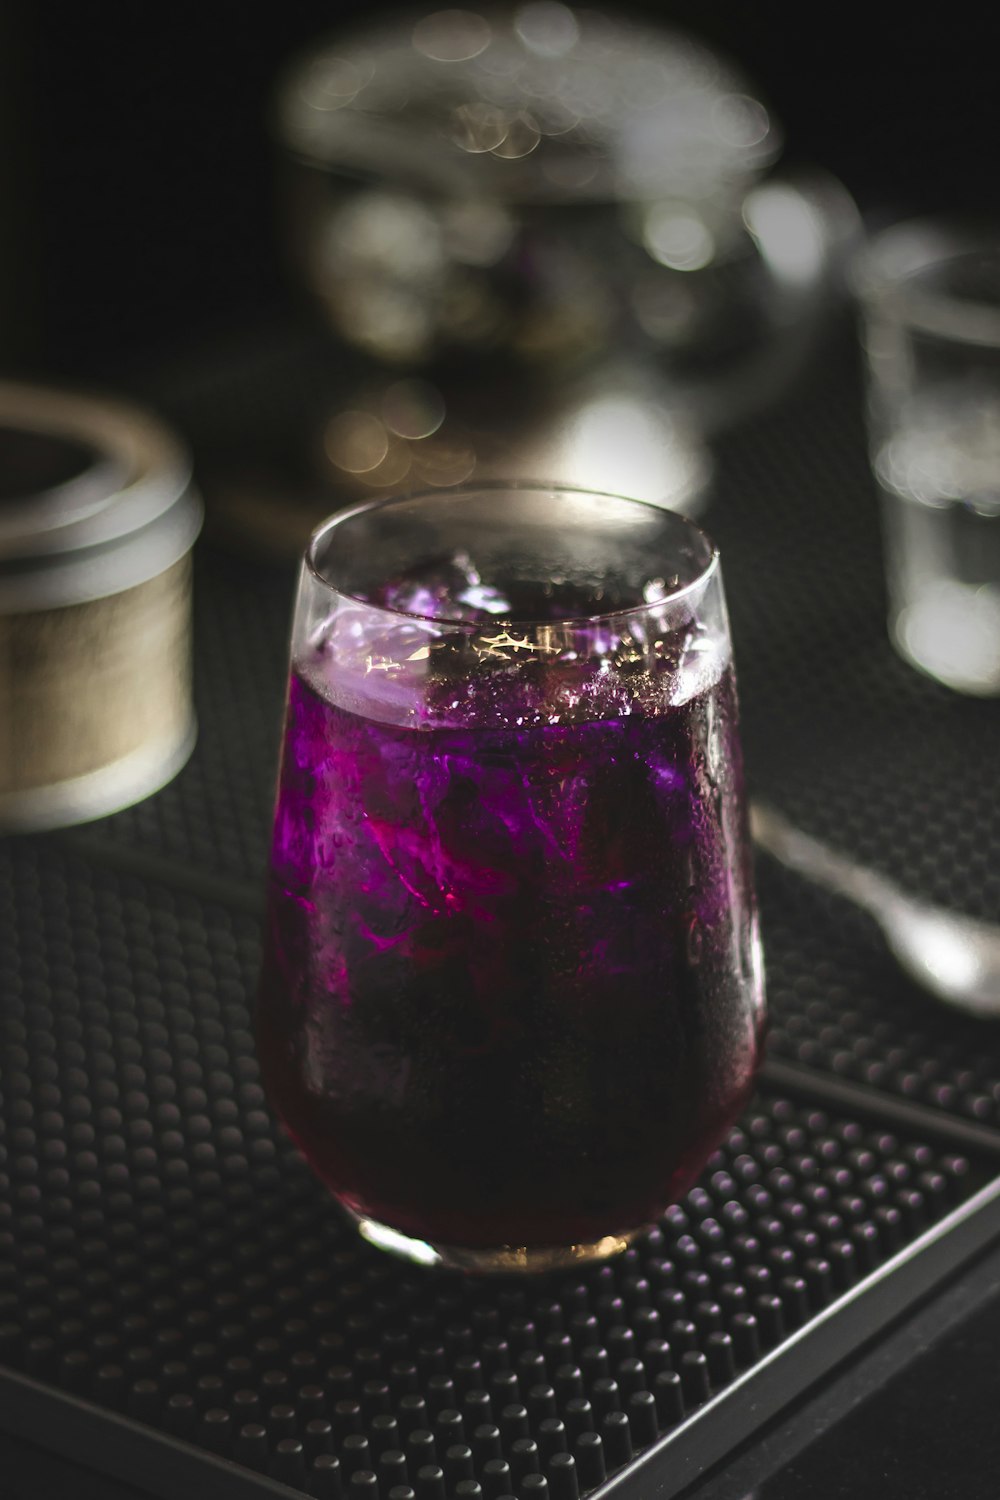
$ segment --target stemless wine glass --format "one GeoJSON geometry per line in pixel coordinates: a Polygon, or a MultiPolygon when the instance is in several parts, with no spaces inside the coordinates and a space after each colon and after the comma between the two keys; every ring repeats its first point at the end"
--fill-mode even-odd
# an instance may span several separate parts
{"type": "Polygon", "coordinates": [[[331,518],[314,533],[303,565],[292,636],[290,686],[276,808],[268,923],[257,1020],[259,1053],[267,1095],[295,1141],[369,1241],[420,1262],[477,1271],[539,1270],[612,1256],[686,1191],[751,1093],[759,1058],[764,1002],[729,633],[717,551],[693,522],[650,504],[577,490],[483,485],[369,503],[331,518]]]}

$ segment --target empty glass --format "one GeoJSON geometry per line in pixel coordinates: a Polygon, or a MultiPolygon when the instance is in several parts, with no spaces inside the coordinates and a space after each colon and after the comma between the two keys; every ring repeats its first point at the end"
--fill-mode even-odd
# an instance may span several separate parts
{"type": "Polygon", "coordinates": [[[869,377],[869,413],[872,465],[881,489],[891,637],[901,654],[916,666],[956,690],[984,696],[1000,694],[1000,227],[927,220],[896,225],[875,238],[868,248],[858,276],[869,377]]]}
{"type": "Polygon", "coordinates": [[[653,505],[580,491],[481,486],[369,503],[331,519],[315,533],[303,565],[293,630],[288,706],[274,829],[267,939],[258,1013],[259,1054],[268,1097],[313,1166],[372,1242],[417,1260],[476,1271],[541,1269],[612,1255],[686,1191],[748,1098],[757,1068],[764,1006],[729,633],[717,552],[691,521],[653,505]]]}

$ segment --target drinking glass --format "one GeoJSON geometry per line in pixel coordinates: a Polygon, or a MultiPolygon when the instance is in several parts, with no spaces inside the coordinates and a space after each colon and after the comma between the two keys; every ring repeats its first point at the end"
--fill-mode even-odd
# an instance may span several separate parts
{"type": "Polygon", "coordinates": [[[371,502],[335,516],[314,532],[303,564],[292,633],[289,690],[275,817],[268,918],[257,1018],[259,1055],[269,1100],[308,1160],[369,1241],[415,1260],[477,1272],[543,1269],[612,1256],[686,1191],[750,1095],[759,1059],[764,1003],[729,632],[717,550],[691,521],[653,505],[597,493],[493,484],[371,502]]]}
{"type": "Polygon", "coordinates": [[[868,415],[872,466],[880,488],[891,638],[903,658],[956,691],[981,696],[1000,695],[1000,220],[991,224],[929,219],[894,224],[875,236],[860,260],[857,274],[868,375],[868,415]]]}

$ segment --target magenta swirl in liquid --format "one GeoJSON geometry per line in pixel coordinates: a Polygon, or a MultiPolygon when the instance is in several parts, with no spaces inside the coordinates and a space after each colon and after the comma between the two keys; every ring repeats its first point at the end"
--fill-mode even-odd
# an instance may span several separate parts
{"type": "MultiPolygon", "coordinates": [[[[412,728],[337,706],[318,657],[292,671],[276,816],[265,957],[258,1009],[259,1049],[268,1096],[314,1169],[348,1207],[410,1236],[441,1245],[469,1247],[587,1243],[650,1223],[687,1189],[749,1096],[758,1059],[762,1001],[731,665],[680,704],[643,697],[627,711],[550,723],[536,713],[516,723],[526,692],[545,693],[547,668],[490,683],[491,723],[483,725],[471,707],[454,722],[412,728]]],[[[576,663],[571,669],[582,682],[599,670],[576,663]]]]}

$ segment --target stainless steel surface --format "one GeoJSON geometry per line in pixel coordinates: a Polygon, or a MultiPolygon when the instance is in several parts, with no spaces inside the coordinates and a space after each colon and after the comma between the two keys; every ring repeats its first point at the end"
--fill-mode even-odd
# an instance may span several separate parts
{"type": "Polygon", "coordinates": [[[948,1004],[982,1018],[1000,1017],[1000,927],[917,899],[886,878],[844,856],[797,828],[773,807],[758,801],[751,805],[751,829],[756,845],[796,872],[865,909],[877,922],[898,962],[922,988],[948,1004]]]}

